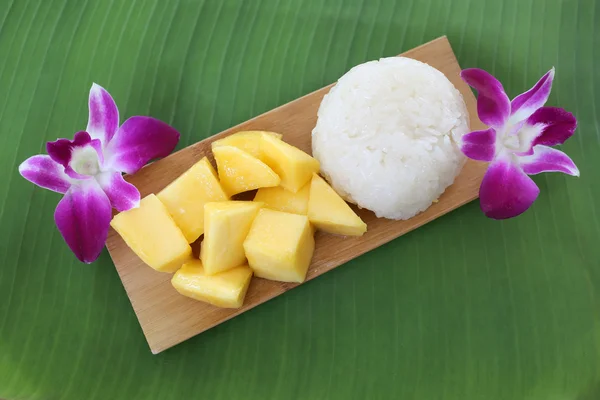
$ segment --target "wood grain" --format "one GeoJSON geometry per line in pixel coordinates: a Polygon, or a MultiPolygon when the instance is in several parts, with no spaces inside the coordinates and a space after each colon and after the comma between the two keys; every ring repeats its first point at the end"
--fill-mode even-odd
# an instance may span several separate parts
{"type": "MultiPolygon", "coordinates": [[[[171,274],[156,272],[142,262],[125,244],[115,231],[110,230],[107,246],[142,328],[152,352],[156,354],[223,322],[293,288],[298,285],[253,278],[243,308],[236,310],[220,309],[179,295],[170,284],[171,274]]],[[[312,279],[404,234],[477,198],[479,185],[485,170],[484,164],[468,161],[453,185],[447,189],[439,201],[424,212],[407,221],[395,221],[377,218],[370,212],[363,210],[357,211],[368,226],[368,232],[361,238],[347,238],[317,233],[316,248],[307,279],[312,279]]],[[[330,90],[330,85],[193,145],[147,166],[134,175],[126,178],[141,191],[142,196],[159,191],[205,155],[210,155],[210,145],[212,141],[235,132],[245,130],[267,130],[283,133],[285,141],[308,152],[311,146],[311,132],[316,123],[317,111],[322,98],[330,90]]],[[[484,128],[477,118],[475,98],[469,88],[459,77],[460,68],[449,43],[445,36],[402,54],[409,57],[425,62],[443,72],[462,93],[471,117],[471,130],[484,128]]]]}

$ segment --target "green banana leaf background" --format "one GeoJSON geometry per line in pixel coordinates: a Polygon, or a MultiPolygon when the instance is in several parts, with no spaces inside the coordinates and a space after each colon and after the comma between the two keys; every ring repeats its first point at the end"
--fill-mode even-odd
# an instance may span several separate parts
{"type": "Polygon", "coordinates": [[[600,2],[593,0],[111,0],[0,0],[0,399],[68,399],[373,399],[600,400],[600,209],[600,50],[600,2]],[[35,187],[20,177],[16,166],[31,155],[44,152],[46,142],[86,128],[88,91],[93,81],[108,89],[120,107],[121,116],[150,115],[170,123],[182,133],[179,149],[330,83],[358,63],[399,53],[442,35],[447,35],[462,67],[482,67],[499,77],[511,98],[529,88],[554,65],[557,76],[549,104],[563,107],[577,115],[579,125],[576,135],[562,147],[581,168],[580,179],[552,173],[534,177],[542,192],[534,206],[520,217],[502,222],[486,219],[475,201],[280,297],[158,355],[152,355],[107,251],[92,266],[78,263],[55,228],[53,214],[60,195],[35,187]]]}

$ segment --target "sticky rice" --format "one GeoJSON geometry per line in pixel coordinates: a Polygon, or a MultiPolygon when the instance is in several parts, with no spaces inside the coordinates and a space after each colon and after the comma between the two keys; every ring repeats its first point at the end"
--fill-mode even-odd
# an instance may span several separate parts
{"type": "Polygon", "coordinates": [[[428,208],[455,180],[466,160],[457,146],[461,137],[469,131],[467,109],[461,94],[440,71],[424,63],[409,58],[391,57],[358,65],[344,75],[323,99],[318,112],[318,121],[312,133],[312,152],[321,164],[321,172],[337,192],[348,201],[373,211],[377,216],[392,219],[408,219],[428,208]]]}

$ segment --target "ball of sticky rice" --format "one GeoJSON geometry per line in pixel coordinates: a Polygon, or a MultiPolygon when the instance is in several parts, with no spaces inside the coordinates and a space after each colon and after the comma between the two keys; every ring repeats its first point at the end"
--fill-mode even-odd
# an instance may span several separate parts
{"type": "Polygon", "coordinates": [[[424,63],[409,58],[391,57],[358,65],[344,75],[323,99],[318,112],[318,121],[312,133],[312,152],[321,164],[321,172],[337,192],[348,201],[374,212],[377,216],[392,219],[408,219],[425,210],[452,184],[462,168],[466,159],[457,146],[461,137],[469,131],[467,109],[461,94],[440,71],[424,63]]]}

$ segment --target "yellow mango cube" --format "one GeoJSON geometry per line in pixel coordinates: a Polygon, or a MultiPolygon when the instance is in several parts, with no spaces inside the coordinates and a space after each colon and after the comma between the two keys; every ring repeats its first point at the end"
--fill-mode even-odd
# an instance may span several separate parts
{"type": "Polygon", "coordinates": [[[325,232],[347,236],[361,236],[367,231],[367,226],[361,219],[325,180],[316,174],[314,174],[311,181],[308,208],[308,217],[310,221],[317,228],[325,232]]]}
{"type": "Polygon", "coordinates": [[[141,200],[139,207],[122,212],[113,217],[111,225],[123,239],[129,248],[145,263],[154,269],[161,272],[173,272],[192,257],[192,250],[185,237],[172,218],[167,209],[154,194],[150,194],[141,200]]]}
{"type": "Polygon", "coordinates": [[[238,308],[242,306],[253,272],[248,266],[240,266],[224,272],[219,273],[215,275],[207,275],[200,260],[193,260],[181,267],[174,275],[171,281],[174,288],[182,295],[220,307],[225,308],[238,308]]]}
{"type": "Polygon", "coordinates": [[[244,247],[249,266],[253,269],[256,276],[267,279],[286,282],[304,282],[314,250],[315,243],[311,226],[306,216],[271,210],[262,208],[255,219],[244,243],[244,247]]]}
{"type": "Polygon", "coordinates": [[[303,215],[307,215],[310,189],[310,184],[307,184],[296,193],[294,193],[285,189],[280,186],[272,188],[262,188],[258,190],[253,201],[256,201],[264,203],[264,207],[275,210],[280,211],[303,215]]]}
{"type": "Polygon", "coordinates": [[[310,181],[313,173],[318,173],[320,168],[319,162],[308,154],[293,146],[283,141],[268,135],[263,135],[261,139],[262,159],[281,179],[280,186],[294,193],[298,192],[304,185],[310,181]]]}
{"type": "Polygon", "coordinates": [[[216,141],[211,144],[212,148],[223,146],[233,146],[245,151],[255,157],[261,159],[262,154],[261,151],[261,138],[265,135],[269,135],[279,139],[283,136],[277,133],[266,131],[241,131],[243,132],[238,132],[216,141]]]}
{"type": "Polygon", "coordinates": [[[280,178],[269,166],[250,154],[236,147],[230,146],[218,146],[213,149],[213,153],[217,164],[218,172],[222,187],[229,196],[239,193],[263,187],[270,187],[277,186],[280,182],[280,178]]]}
{"type": "Polygon", "coordinates": [[[209,202],[226,201],[228,198],[220,184],[215,171],[208,159],[204,157],[156,195],[166,207],[176,223],[183,233],[188,243],[192,243],[202,235],[204,230],[204,205],[209,202]]]}
{"type": "Polygon", "coordinates": [[[247,201],[227,201],[223,202],[206,203],[204,210],[204,239],[201,246],[200,255],[206,274],[211,275],[242,265],[246,262],[243,244],[258,210],[262,207],[262,203],[247,201]]]}

